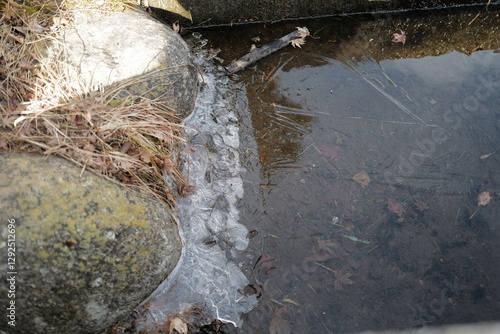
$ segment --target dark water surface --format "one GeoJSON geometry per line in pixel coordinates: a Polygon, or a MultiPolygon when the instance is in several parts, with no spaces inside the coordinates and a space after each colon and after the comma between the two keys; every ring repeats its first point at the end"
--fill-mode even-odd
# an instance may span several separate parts
{"type": "Polygon", "coordinates": [[[459,12],[442,11],[348,17],[221,28],[200,31],[214,49],[220,47],[224,65],[246,53],[252,43],[262,45],[293,31],[296,26],[306,26],[313,35],[300,50],[288,46],[235,76],[235,89],[246,88],[251,115],[242,117],[242,163],[248,172],[244,176],[245,195],[239,204],[242,222],[250,231],[250,244],[240,261],[251,284],[247,292],[259,295],[258,306],[245,316],[241,333],[338,333],[500,320],[500,205],[500,89],[500,52],[499,12],[490,6],[489,13],[480,8],[459,12]],[[406,32],[406,44],[393,43],[389,40],[394,32],[406,32]]]}

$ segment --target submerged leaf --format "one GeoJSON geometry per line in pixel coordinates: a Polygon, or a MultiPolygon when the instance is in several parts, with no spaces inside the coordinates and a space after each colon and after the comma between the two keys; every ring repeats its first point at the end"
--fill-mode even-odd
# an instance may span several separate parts
{"type": "Polygon", "coordinates": [[[334,289],[339,291],[342,290],[348,285],[354,284],[354,283],[350,278],[353,274],[348,272],[343,269],[339,269],[341,270],[335,270],[333,271],[335,279],[334,282],[334,289]]]}
{"type": "Polygon", "coordinates": [[[319,238],[315,239],[315,247],[314,245],[315,250],[314,252],[305,256],[306,259],[312,261],[321,262],[326,261],[330,259],[338,257],[332,248],[335,247],[335,243],[331,241],[319,238]]]}
{"type": "Polygon", "coordinates": [[[480,159],[483,160],[488,158],[492,155],[494,154],[492,153],[488,153],[490,154],[485,154],[480,156],[480,159]]]}
{"type": "Polygon", "coordinates": [[[416,200],[415,203],[414,203],[417,210],[422,212],[428,209],[429,208],[427,204],[423,201],[419,200],[416,200]]]}
{"type": "Polygon", "coordinates": [[[482,193],[478,194],[478,206],[485,206],[489,204],[492,198],[489,192],[484,191],[486,192],[480,192],[482,193]]]}
{"type": "Polygon", "coordinates": [[[402,219],[405,213],[406,213],[406,209],[405,208],[401,203],[397,202],[391,198],[388,198],[388,208],[391,212],[395,214],[400,218],[402,219]]]}
{"type": "Polygon", "coordinates": [[[356,182],[365,187],[369,185],[371,181],[369,175],[365,172],[367,171],[362,171],[354,176],[353,179],[356,182]]]}
{"type": "Polygon", "coordinates": [[[337,156],[339,152],[340,148],[337,146],[332,147],[325,145],[319,145],[320,154],[324,157],[329,159],[330,160],[334,160],[337,156]]]}
{"type": "Polygon", "coordinates": [[[357,242],[368,244],[371,242],[364,240],[352,235],[342,234],[342,236],[352,241],[357,242]]]}
{"type": "Polygon", "coordinates": [[[283,299],[283,302],[287,302],[297,306],[300,306],[300,304],[291,299],[286,298],[288,299],[283,299]]]}

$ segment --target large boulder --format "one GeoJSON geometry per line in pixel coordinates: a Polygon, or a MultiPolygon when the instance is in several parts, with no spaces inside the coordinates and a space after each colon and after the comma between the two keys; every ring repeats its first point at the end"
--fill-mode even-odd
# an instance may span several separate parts
{"type": "Polygon", "coordinates": [[[3,220],[0,226],[0,244],[4,258],[0,263],[1,278],[0,293],[4,309],[14,304],[14,310],[8,310],[10,325],[5,320],[0,323],[0,332],[13,333],[89,333],[101,330],[125,315],[146,298],[171,272],[177,263],[181,253],[181,241],[178,228],[168,208],[160,203],[152,196],[125,188],[88,171],[83,171],[65,159],[24,154],[2,154],[0,158],[0,215],[3,220]],[[11,252],[6,262],[7,248],[11,252]]]}
{"type": "Polygon", "coordinates": [[[93,11],[89,9],[74,12],[70,26],[61,30],[57,41],[41,46],[45,58],[40,61],[55,67],[53,72],[61,76],[62,83],[76,92],[84,94],[91,90],[106,88],[113,84],[123,90],[122,96],[129,94],[162,100],[182,117],[186,117],[192,112],[197,93],[198,73],[192,62],[191,52],[184,40],[175,32],[143,11],[128,8],[122,11],[112,12],[93,11]]]}

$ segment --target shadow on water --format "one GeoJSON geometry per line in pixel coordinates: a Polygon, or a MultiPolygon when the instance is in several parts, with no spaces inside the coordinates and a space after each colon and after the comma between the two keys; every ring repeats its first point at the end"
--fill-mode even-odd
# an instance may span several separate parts
{"type": "Polygon", "coordinates": [[[308,26],[312,36],[301,49],[285,48],[244,71],[235,81],[247,90],[250,114],[242,126],[245,197],[240,201],[241,221],[250,231],[250,245],[241,261],[259,299],[259,305],[246,315],[242,333],[338,333],[499,320],[500,267],[499,262],[500,122],[499,96],[500,56],[499,12],[491,7],[475,18],[480,9],[464,12],[443,11],[335,18],[201,31],[214,47],[223,49],[219,56],[229,61],[245,54],[252,43],[264,44],[291,32],[297,26],[308,26]],[[391,34],[406,33],[406,44],[391,42],[391,34]]]}

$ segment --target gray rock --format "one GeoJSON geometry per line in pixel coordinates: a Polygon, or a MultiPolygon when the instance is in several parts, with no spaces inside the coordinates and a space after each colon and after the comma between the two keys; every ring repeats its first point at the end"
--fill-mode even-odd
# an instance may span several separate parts
{"type": "Polygon", "coordinates": [[[24,154],[0,154],[0,215],[3,221],[0,225],[0,244],[4,258],[0,263],[1,276],[0,293],[4,308],[10,285],[6,284],[6,279],[14,276],[14,296],[9,296],[8,302],[15,301],[15,327],[10,326],[3,320],[0,324],[0,333],[3,329],[8,333],[86,333],[100,331],[125,315],[141,302],[170,274],[180,257],[181,245],[178,228],[168,209],[152,196],[127,189],[88,171],[83,171],[64,159],[24,154]],[[6,259],[8,235],[15,235],[15,262],[10,268],[6,259]]]}
{"type": "Polygon", "coordinates": [[[49,63],[59,67],[55,70],[64,75],[63,84],[77,92],[84,94],[90,90],[94,90],[114,84],[129,93],[162,100],[182,117],[186,117],[192,112],[197,92],[197,71],[192,62],[191,52],[182,38],[170,28],[137,9],[127,9],[121,12],[75,11],[71,27],[62,30],[58,42],[49,44],[48,50],[43,51],[47,58],[40,61],[49,63]]]}

